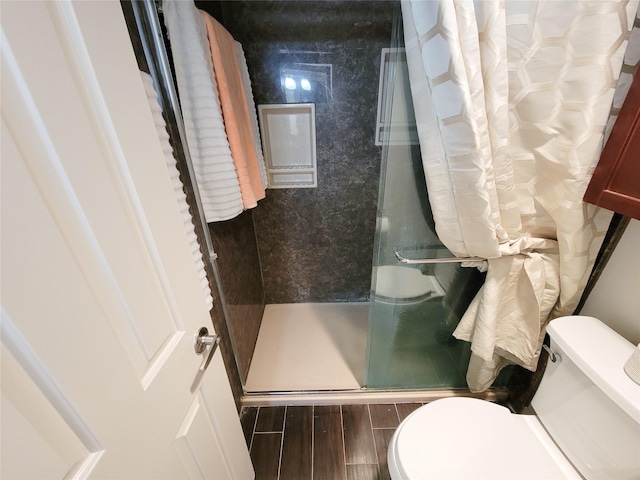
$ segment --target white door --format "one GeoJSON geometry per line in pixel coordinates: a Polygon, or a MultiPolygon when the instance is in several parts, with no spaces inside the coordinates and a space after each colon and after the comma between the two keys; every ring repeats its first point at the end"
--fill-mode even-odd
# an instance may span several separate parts
{"type": "Polygon", "coordinates": [[[51,2],[1,1],[2,36],[1,239],[2,405],[1,478],[16,478],[166,478],[253,479],[253,472],[219,352],[199,382],[194,382],[204,358],[194,353],[194,334],[202,327],[212,328],[169,177],[118,1],[51,2]]]}

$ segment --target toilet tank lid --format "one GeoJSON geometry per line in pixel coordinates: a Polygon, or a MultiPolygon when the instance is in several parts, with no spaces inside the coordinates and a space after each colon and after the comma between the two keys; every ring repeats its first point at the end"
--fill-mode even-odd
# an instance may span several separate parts
{"type": "Polygon", "coordinates": [[[555,319],[548,324],[547,331],[555,345],[599,388],[640,425],[640,386],[631,380],[624,371],[624,365],[634,351],[634,345],[596,318],[587,316],[569,316],[555,319]]]}

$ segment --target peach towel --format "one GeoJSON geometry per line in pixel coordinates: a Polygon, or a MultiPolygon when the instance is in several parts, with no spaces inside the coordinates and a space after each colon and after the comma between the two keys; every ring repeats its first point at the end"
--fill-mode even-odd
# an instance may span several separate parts
{"type": "Polygon", "coordinates": [[[241,71],[236,51],[235,41],[226,29],[206,12],[201,11],[206,25],[215,75],[217,81],[225,128],[229,142],[232,156],[240,185],[241,194],[245,210],[257,206],[257,201],[265,197],[265,192],[262,182],[261,174],[253,138],[252,128],[241,71]]]}

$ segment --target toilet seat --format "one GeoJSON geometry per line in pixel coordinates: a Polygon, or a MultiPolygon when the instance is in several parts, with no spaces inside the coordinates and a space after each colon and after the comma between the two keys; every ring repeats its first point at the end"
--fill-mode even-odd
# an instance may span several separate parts
{"type": "Polygon", "coordinates": [[[534,415],[514,415],[506,408],[480,399],[455,397],[435,401],[418,409],[403,421],[396,431],[390,443],[388,454],[389,469],[393,480],[412,480],[433,478],[446,479],[536,479],[581,478],[551,439],[534,415]]]}

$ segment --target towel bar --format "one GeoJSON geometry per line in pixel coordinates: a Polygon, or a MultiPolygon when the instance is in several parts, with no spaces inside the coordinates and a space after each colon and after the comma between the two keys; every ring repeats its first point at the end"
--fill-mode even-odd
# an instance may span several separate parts
{"type": "Polygon", "coordinates": [[[432,264],[451,263],[474,262],[482,262],[487,260],[479,257],[467,257],[461,258],[455,257],[439,258],[417,259],[409,259],[404,257],[396,250],[394,250],[394,254],[399,261],[405,264],[432,264]]]}

